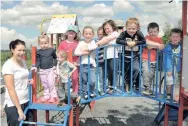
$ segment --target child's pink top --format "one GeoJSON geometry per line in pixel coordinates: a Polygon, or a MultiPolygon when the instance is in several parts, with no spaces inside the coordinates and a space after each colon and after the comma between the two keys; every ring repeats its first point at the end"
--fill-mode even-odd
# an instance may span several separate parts
{"type": "MultiPolygon", "coordinates": [[[[69,51],[73,51],[73,55],[74,53],[74,52],[78,44],[78,43],[79,42],[74,40],[73,42],[69,42],[66,40],[65,40],[61,42],[58,48],[58,50],[63,50],[67,51],[68,54],[69,51]]],[[[73,62],[78,62],[79,58],[80,57],[74,56],[73,57],[73,62]]]]}

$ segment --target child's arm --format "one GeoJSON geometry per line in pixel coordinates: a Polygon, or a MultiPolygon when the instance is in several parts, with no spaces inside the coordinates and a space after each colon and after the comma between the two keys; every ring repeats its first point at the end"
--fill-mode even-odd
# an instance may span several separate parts
{"type": "Polygon", "coordinates": [[[152,48],[161,50],[164,49],[164,44],[160,43],[162,44],[158,43],[157,43],[148,39],[146,39],[146,44],[147,44],[149,49],[153,49],[152,48]]]}
{"type": "Polygon", "coordinates": [[[125,40],[126,36],[125,32],[122,32],[118,38],[116,40],[117,45],[118,44],[127,45],[127,41],[125,40]]]}
{"type": "Polygon", "coordinates": [[[68,66],[73,69],[69,74],[71,77],[72,74],[77,68],[73,63],[69,62],[67,62],[68,66]]]}
{"type": "Polygon", "coordinates": [[[86,48],[83,47],[87,47],[83,44],[82,43],[84,42],[79,42],[79,43],[74,52],[74,55],[77,56],[88,55],[90,52],[84,49],[86,48]]]}
{"type": "Polygon", "coordinates": [[[136,45],[141,45],[146,44],[146,40],[142,32],[141,31],[137,31],[138,40],[134,41],[136,42],[136,45]]]}
{"type": "Polygon", "coordinates": [[[57,58],[56,51],[57,50],[53,49],[53,53],[52,54],[54,60],[53,67],[54,65],[54,69],[57,65],[57,58]]]}
{"type": "Polygon", "coordinates": [[[98,47],[99,46],[102,46],[107,44],[111,41],[117,38],[119,34],[117,33],[119,32],[113,32],[111,35],[103,37],[103,38],[96,43],[98,47]]]}

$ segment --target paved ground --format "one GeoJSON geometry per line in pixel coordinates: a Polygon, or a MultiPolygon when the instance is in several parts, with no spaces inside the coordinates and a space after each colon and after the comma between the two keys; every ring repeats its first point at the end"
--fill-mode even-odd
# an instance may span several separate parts
{"type": "MultiPolygon", "coordinates": [[[[83,126],[156,126],[153,122],[154,119],[157,114],[158,108],[158,102],[156,102],[152,100],[144,98],[120,98],[115,97],[111,98],[107,98],[97,101],[93,112],[91,112],[87,106],[85,108],[80,117],[80,125],[83,126]]],[[[53,120],[57,121],[62,119],[62,117],[58,116],[57,116],[57,112],[53,112],[49,115],[51,115],[51,117],[58,117],[57,118],[53,120]]],[[[44,112],[40,112],[40,115],[38,115],[40,121],[44,121],[44,112]]],[[[1,126],[6,126],[6,118],[4,117],[5,118],[1,118],[1,126]]],[[[177,126],[177,122],[170,122],[169,126],[177,126]]],[[[185,121],[184,122],[184,126],[188,126],[188,120],[187,120],[185,121]]],[[[158,126],[163,126],[163,123],[158,126]]]]}

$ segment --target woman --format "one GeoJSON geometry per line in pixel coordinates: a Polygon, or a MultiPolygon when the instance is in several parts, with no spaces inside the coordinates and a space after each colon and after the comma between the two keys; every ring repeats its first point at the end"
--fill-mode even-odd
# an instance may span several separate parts
{"type": "MultiPolygon", "coordinates": [[[[26,117],[23,112],[28,105],[29,100],[28,93],[29,95],[28,88],[28,80],[29,72],[26,65],[25,61],[22,59],[25,54],[25,42],[21,40],[17,39],[15,40],[10,42],[9,47],[9,48],[12,53],[12,57],[5,62],[2,68],[2,71],[4,79],[6,86],[5,99],[4,103],[5,107],[5,114],[6,112],[8,126],[18,126],[21,120],[25,120],[26,118],[26,117]]],[[[27,114],[27,119],[31,120],[32,119],[32,115],[30,110],[27,114]]]]}

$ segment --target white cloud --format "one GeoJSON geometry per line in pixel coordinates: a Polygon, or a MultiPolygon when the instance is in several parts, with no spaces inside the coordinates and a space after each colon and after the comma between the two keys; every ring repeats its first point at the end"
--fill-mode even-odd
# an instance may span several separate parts
{"type": "Polygon", "coordinates": [[[93,3],[95,1],[93,0],[70,0],[73,2],[77,3],[86,4],[93,3]]]}
{"type": "Polygon", "coordinates": [[[110,17],[114,15],[114,13],[112,7],[107,6],[103,3],[99,4],[96,4],[90,7],[83,9],[83,11],[82,15],[85,16],[101,17],[110,17]]]}
{"type": "Polygon", "coordinates": [[[9,29],[6,27],[0,27],[1,33],[1,48],[4,49],[8,49],[9,47],[10,40],[11,41],[16,39],[20,39],[26,42],[26,46],[29,47],[31,44],[36,46],[37,45],[36,40],[37,42],[37,38],[28,38],[26,37],[22,34],[15,32],[17,31],[13,29],[9,29]]]}
{"type": "Polygon", "coordinates": [[[2,9],[1,11],[1,15],[3,18],[1,19],[2,23],[3,24],[18,25],[16,26],[22,25],[20,26],[27,25],[33,25],[40,24],[42,20],[46,18],[50,18],[50,17],[55,14],[60,14],[67,13],[69,12],[68,7],[68,6],[61,5],[59,2],[55,2],[50,5],[50,6],[45,4],[41,1],[24,1],[20,4],[15,6],[15,7],[7,9],[2,9]]]}
{"type": "Polygon", "coordinates": [[[118,0],[115,0],[113,4],[113,8],[115,12],[131,12],[135,10],[134,6],[132,6],[130,2],[125,0],[120,0],[122,1],[118,0]]]}

